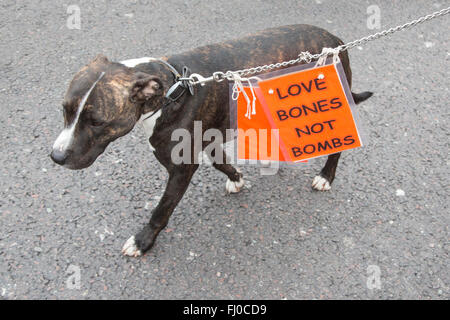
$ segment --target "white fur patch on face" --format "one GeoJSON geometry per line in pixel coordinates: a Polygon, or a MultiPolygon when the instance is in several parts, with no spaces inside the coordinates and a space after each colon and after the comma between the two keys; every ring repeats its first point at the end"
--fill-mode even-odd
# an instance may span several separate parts
{"type": "Polygon", "coordinates": [[[66,151],[70,146],[73,140],[74,136],[75,129],[80,117],[81,113],[83,110],[87,100],[91,92],[94,88],[100,79],[104,76],[104,72],[102,72],[98,79],[97,79],[83,97],[78,107],[76,115],[73,121],[69,127],[64,129],[60,134],[53,145],[53,149],[62,152],[66,151]]]}
{"type": "Polygon", "coordinates": [[[235,193],[239,192],[244,185],[244,180],[242,177],[238,180],[240,181],[232,181],[229,179],[227,180],[226,185],[226,189],[227,193],[235,193]]]}
{"type": "Polygon", "coordinates": [[[53,146],[53,150],[56,150],[60,152],[64,152],[70,145],[73,139],[73,134],[75,127],[75,121],[74,121],[69,128],[64,129],[60,134],[55,141],[53,146]]]}
{"type": "Polygon", "coordinates": [[[136,237],[132,236],[126,241],[122,249],[122,253],[125,255],[135,257],[141,256],[142,254],[142,252],[136,247],[135,238],[136,237]]]}
{"type": "MultiPolygon", "coordinates": [[[[161,110],[159,110],[152,116],[148,118],[147,117],[154,112],[152,112],[142,115],[141,119],[145,119],[146,120],[142,120],[142,123],[147,141],[153,134],[154,128],[156,124],[157,119],[161,116],[161,110]]],[[[149,143],[151,151],[155,150],[149,141],[149,143]]]]}
{"type": "Polygon", "coordinates": [[[331,189],[331,186],[328,180],[325,178],[319,175],[315,177],[312,183],[312,187],[317,190],[322,191],[327,191],[331,189]]]}
{"type": "Polygon", "coordinates": [[[122,64],[128,67],[132,68],[139,64],[143,63],[147,63],[153,61],[157,60],[156,59],[151,57],[141,57],[143,58],[138,58],[125,60],[120,62],[122,64]]]}

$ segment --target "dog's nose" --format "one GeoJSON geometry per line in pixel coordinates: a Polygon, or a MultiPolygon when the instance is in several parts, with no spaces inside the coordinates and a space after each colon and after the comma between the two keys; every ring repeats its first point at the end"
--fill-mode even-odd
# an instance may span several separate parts
{"type": "Polygon", "coordinates": [[[52,160],[56,163],[60,165],[64,165],[65,162],[67,158],[67,153],[62,151],[59,151],[55,149],[51,152],[50,156],[52,160]]]}

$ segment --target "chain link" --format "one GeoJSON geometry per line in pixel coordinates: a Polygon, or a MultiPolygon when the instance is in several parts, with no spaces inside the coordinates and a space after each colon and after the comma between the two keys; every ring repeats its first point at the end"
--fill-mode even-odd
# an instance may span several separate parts
{"type": "MultiPolygon", "coordinates": [[[[276,69],[296,64],[302,62],[310,63],[310,62],[328,54],[328,52],[324,52],[315,54],[306,51],[300,53],[296,59],[260,66],[235,71],[219,72],[214,72],[212,77],[199,79],[188,79],[194,84],[204,84],[205,82],[212,81],[220,82],[226,79],[232,81],[234,78],[233,74],[237,74],[242,77],[276,69]]],[[[335,50],[341,52],[380,38],[405,29],[413,27],[424,22],[450,13],[450,7],[437,11],[407,23],[358,39],[336,47],[335,50]]]]}
{"type": "Polygon", "coordinates": [[[405,29],[410,28],[419,24],[437,17],[445,15],[450,12],[450,7],[438,11],[419,18],[410,22],[373,34],[337,47],[338,50],[341,51],[347,50],[370,41],[375,40],[382,37],[405,29]]]}

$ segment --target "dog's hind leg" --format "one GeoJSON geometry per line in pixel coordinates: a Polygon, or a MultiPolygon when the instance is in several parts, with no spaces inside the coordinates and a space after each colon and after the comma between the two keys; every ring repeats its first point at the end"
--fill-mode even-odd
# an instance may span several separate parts
{"type": "Polygon", "coordinates": [[[167,224],[172,213],[184,194],[188,187],[192,177],[198,167],[195,163],[188,165],[181,165],[170,167],[168,183],[164,193],[158,205],[152,212],[152,216],[149,223],[135,236],[133,236],[127,240],[123,247],[122,252],[124,255],[133,256],[139,256],[152,247],[156,238],[160,232],[167,224]]]}
{"type": "Polygon", "coordinates": [[[315,177],[312,183],[312,187],[317,190],[322,191],[327,191],[331,189],[331,185],[335,177],[336,170],[337,166],[341,153],[336,153],[328,156],[328,158],[325,165],[321,171],[320,174],[315,177]]]}
{"type": "MultiPolygon", "coordinates": [[[[221,160],[219,157],[220,162],[214,162],[213,158],[213,167],[225,174],[228,178],[226,184],[226,191],[229,193],[235,193],[239,192],[244,185],[244,181],[242,173],[231,165],[228,160],[228,158],[223,148],[220,148],[220,152],[222,153],[221,160]]],[[[213,156],[214,159],[214,153],[213,156]]]]}
{"type": "MultiPolygon", "coordinates": [[[[321,171],[319,175],[314,178],[312,184],[313,189],[321,191],[327,191],[331,189],[331,185],[335,177],[336,170],[338,162],[340,157],[340,153],[336,153],[328,156],[327,162],[321,171]]],[[[352,95],[355,102],[357,104],[366,100],[374,94],[371,92],[363,92],[358,94],[352,92],[352,95]]]]}

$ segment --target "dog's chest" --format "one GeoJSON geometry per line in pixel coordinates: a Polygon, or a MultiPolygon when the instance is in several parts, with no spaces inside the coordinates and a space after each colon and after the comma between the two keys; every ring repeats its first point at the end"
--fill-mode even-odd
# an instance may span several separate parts
{"type": "MultiPolygon", "coordinates": [[[[161,110],[157,112],[152,116],[148,118],[145,118],[150,114],[146,114],[142,116],[143,121],[142,119],[141,121],[144,129],[146,139],[149,140],[150,138],[153,134],[157,119],[161,116],[161,110]]],[[[153,152],[155,150],[149,141],[149,143],[150,147],[153,152]]]]}

